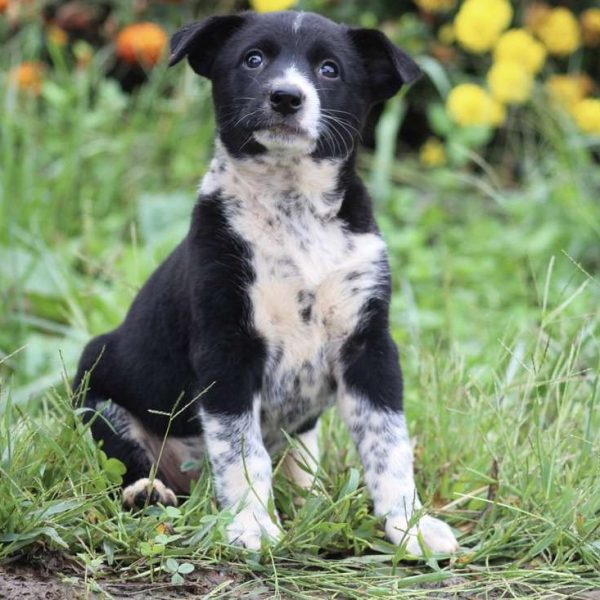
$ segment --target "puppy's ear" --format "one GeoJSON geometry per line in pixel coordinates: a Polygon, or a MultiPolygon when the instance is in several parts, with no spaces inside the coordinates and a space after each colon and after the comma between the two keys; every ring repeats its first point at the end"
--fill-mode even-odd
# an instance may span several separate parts
{"type": "Polygon", "coordinates": [[[362,29],[350,28],[349,33],[350,37],[362,58],[369,78],[371,96],[373,102],[379,102],[390,98],[396,94],[404,84],[412,83],[421,77],[422,72],[413,59],[394,44],[380,31],[372,29],[362,29]]]}
{"type": "Polygon", "coordinates": [[[212,66],[219,51],[230,36],[243,25],[245,18],[237,15],[229,16],[215,16],[184,26],[173,35],[170,42],[171,50],[169,61],[169,66],[173,66],[187,56],[189,64],[195,72],[210,79],[212,66]]]}

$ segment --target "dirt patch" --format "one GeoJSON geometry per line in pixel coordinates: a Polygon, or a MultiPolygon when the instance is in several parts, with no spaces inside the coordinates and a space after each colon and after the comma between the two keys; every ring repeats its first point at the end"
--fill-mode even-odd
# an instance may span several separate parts
{"type": "MultiPolygon", "coordinates": [[[[83,600],[89,598],[103,598],[108,594],[116,600],[130,600],[138,598],[150,598],[164,600],[178,600],[202,597],[216,588],[224,589],[233,588],[243,580],[239,577],[220,571],[206,571],[199,569],[189,576],[184,585],[174,586],[168,580],[151,582],[137,582],[123,581],[107,573],[107,577],[99,578],[86,588],[82,572],[73,565],[48,556],[44,563],[25,564],[21,562],[0,565],[0,600],[83,600]]],[[[237,598],[237,594],[233,593],[230,597],[237,598]]]]}
{"type": "Polygon", "coordinates": [[[83,589],[64,584],[59,578],[52,576],[44,576],[38,569],[14,565],[6,567],[0,566],[0,600],[67,600],[83,598],[83,589]]]}

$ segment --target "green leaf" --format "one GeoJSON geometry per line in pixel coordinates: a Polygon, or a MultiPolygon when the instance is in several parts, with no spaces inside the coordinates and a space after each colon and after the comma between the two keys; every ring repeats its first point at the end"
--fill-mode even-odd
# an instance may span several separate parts
{"type": "Polygon", "coordinates": [[[165,562],[165,568],[168,572],[175,573],[178,571],[179,564],[178,561],[173,558],[169,557],[165,562]]]}
{"type": "Polygon", "coordinates": [[[193,564],[186,562],[187,563],[183,563],[179,566],[178,571],[181,574],[188,574],[194,571],[195,568],[193,564]]]}
{"type": "Polygon", "coordinates": [[[155,538],[155,542],[159,544],[166,545],[168,544],[169,540],[169,536],[165,534],[157,534],[155,538]]]}
{"type": "Polygon", "coordinates": [[[437,60],[429,56],[420,56],[417,61],[419,66],[425,73],[429,79],[435,86],[441,97],[445,98],[452,87],[447,73],[443,65],[437,60]]]}
{"type": "Polygon", "coordinates": [[[37,528],[28,532],[18,533],[9,533],[0,535],[0,543],[25,542],[36,540],[44,536],[48,537],[57,544],[64,548],[68,548],[68,546],[53,527],[45,527],[41,528],[37,528]]]}
{"type": "Polygon", "coordinates": [[[112,566],[114,562],[114,549],[111,543],[106,540],[104,540],[102,546],[103,544],[103,549],[106,556],[107,564],[110,566],[112,566]]]}
{"type": "Polygon", "coordinates": [[[431,126],[434,133],[441,137],[445,137],[449,135],[453,129],[454,126],[446,111],[445,107],[439,102],[428,107],[427,114],[428,121],[431,126]]]}
{"type": "Polygon", "coordinates": [[[138,217],[140,233],[143,239],[148,243],[153,244],[167,237],[176,239],[182,237],[187,229],[193,202],[193,196],[187,193],[161,194],[143,194],[138,203],[138,217]]]}
{"type": "Polygon", "coordinates": [[[174,506],[166,506],[164,510],[164,511],[170,519],[175,519],[181,516],[181,510],[174,506]]]}
{"type": "Polygon", "coordinates": [[[65,500],[67,501],[58,502],[47,507],[34,512],[33,515],[46,519],[54,515],[60,514],[72,509],[80,507],[82,503],[80,501],[70,500],[65,500]]]}
{"type": "Polygon", "coordinates": [[[342,487],[339,493],[339,498],[342,498],[356,491],[360,480],[360,475],[359,471],[355,468],[350,468],[346,481],[342,487]]]}
{"type": "Polygon", "coordinates": [[[107,477],[111,483],[121,484],[123,480],[123,475],[126,473],[127,469],[123,462],[115,458],[109,458],[103,463],[102,467],[107,477]]]}

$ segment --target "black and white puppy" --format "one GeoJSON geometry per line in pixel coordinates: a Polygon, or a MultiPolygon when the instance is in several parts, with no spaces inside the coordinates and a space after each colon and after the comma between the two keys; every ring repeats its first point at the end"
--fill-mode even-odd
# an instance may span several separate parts
{"type": "Polygon", "coordinates": [[[413,478],[412,452],[402,408],[402,379],[397,350],[389,334],[390,273],[384,244],[374,220],[371,201],[354,168],[356,142],[370,107],[394,95],[402,85],[416,80],[421,72],[412,60],[377,30],[348,28],[311,13],[283,12],[213,17],[183,28],[172,37],[171,66],[186,58],[195,72],[212,80],[217,129],[215,156],[202,182],[187,237],[146,282],[119,328],[92,340],[83,352],[74,387],[87,387],[85,400],[95,439],[102,440],[104,451],[126,463],[124,502],[130,506],[147,500],[176,503],[175,493],[186,493],[197,472],[180,468],[208,454],[219,502],[237,514],[227,531],[231,541],[256,550],[263,536],[276,541],[283,531],[266,511],[272,491],[272,454],[285,447],[285,432],[301,440],[286,458],[286,472],[300,486],[311,488],[318,459],[319,415],[335,402],[358,448],[376,514],[385,516],[385,531],[392,543],[406,542],[410,553],[421,553],[418,537],[434,552],[454,552],[458,545],[448,525],[427,515],[411,528],[406,525],[420,505],[413,478]],[[148,480],[149,471],[160,455],[156,480],[148,480]],[[165,413],[175,414],[162,447],[169,421],[165,413]]]}

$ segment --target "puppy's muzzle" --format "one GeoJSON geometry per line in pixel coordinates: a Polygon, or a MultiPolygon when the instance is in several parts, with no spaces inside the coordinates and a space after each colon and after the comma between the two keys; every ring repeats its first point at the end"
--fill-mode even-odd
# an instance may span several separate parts
{"type": "Polygon", "coordinates": [[[304,96],[300,89],[298,87],[291,85],[284,86],[280,86],[271,92],[269,97],[271,108],[276,112],[284,116],[288,116],[297,113],[302,107],[304,96]]]}

